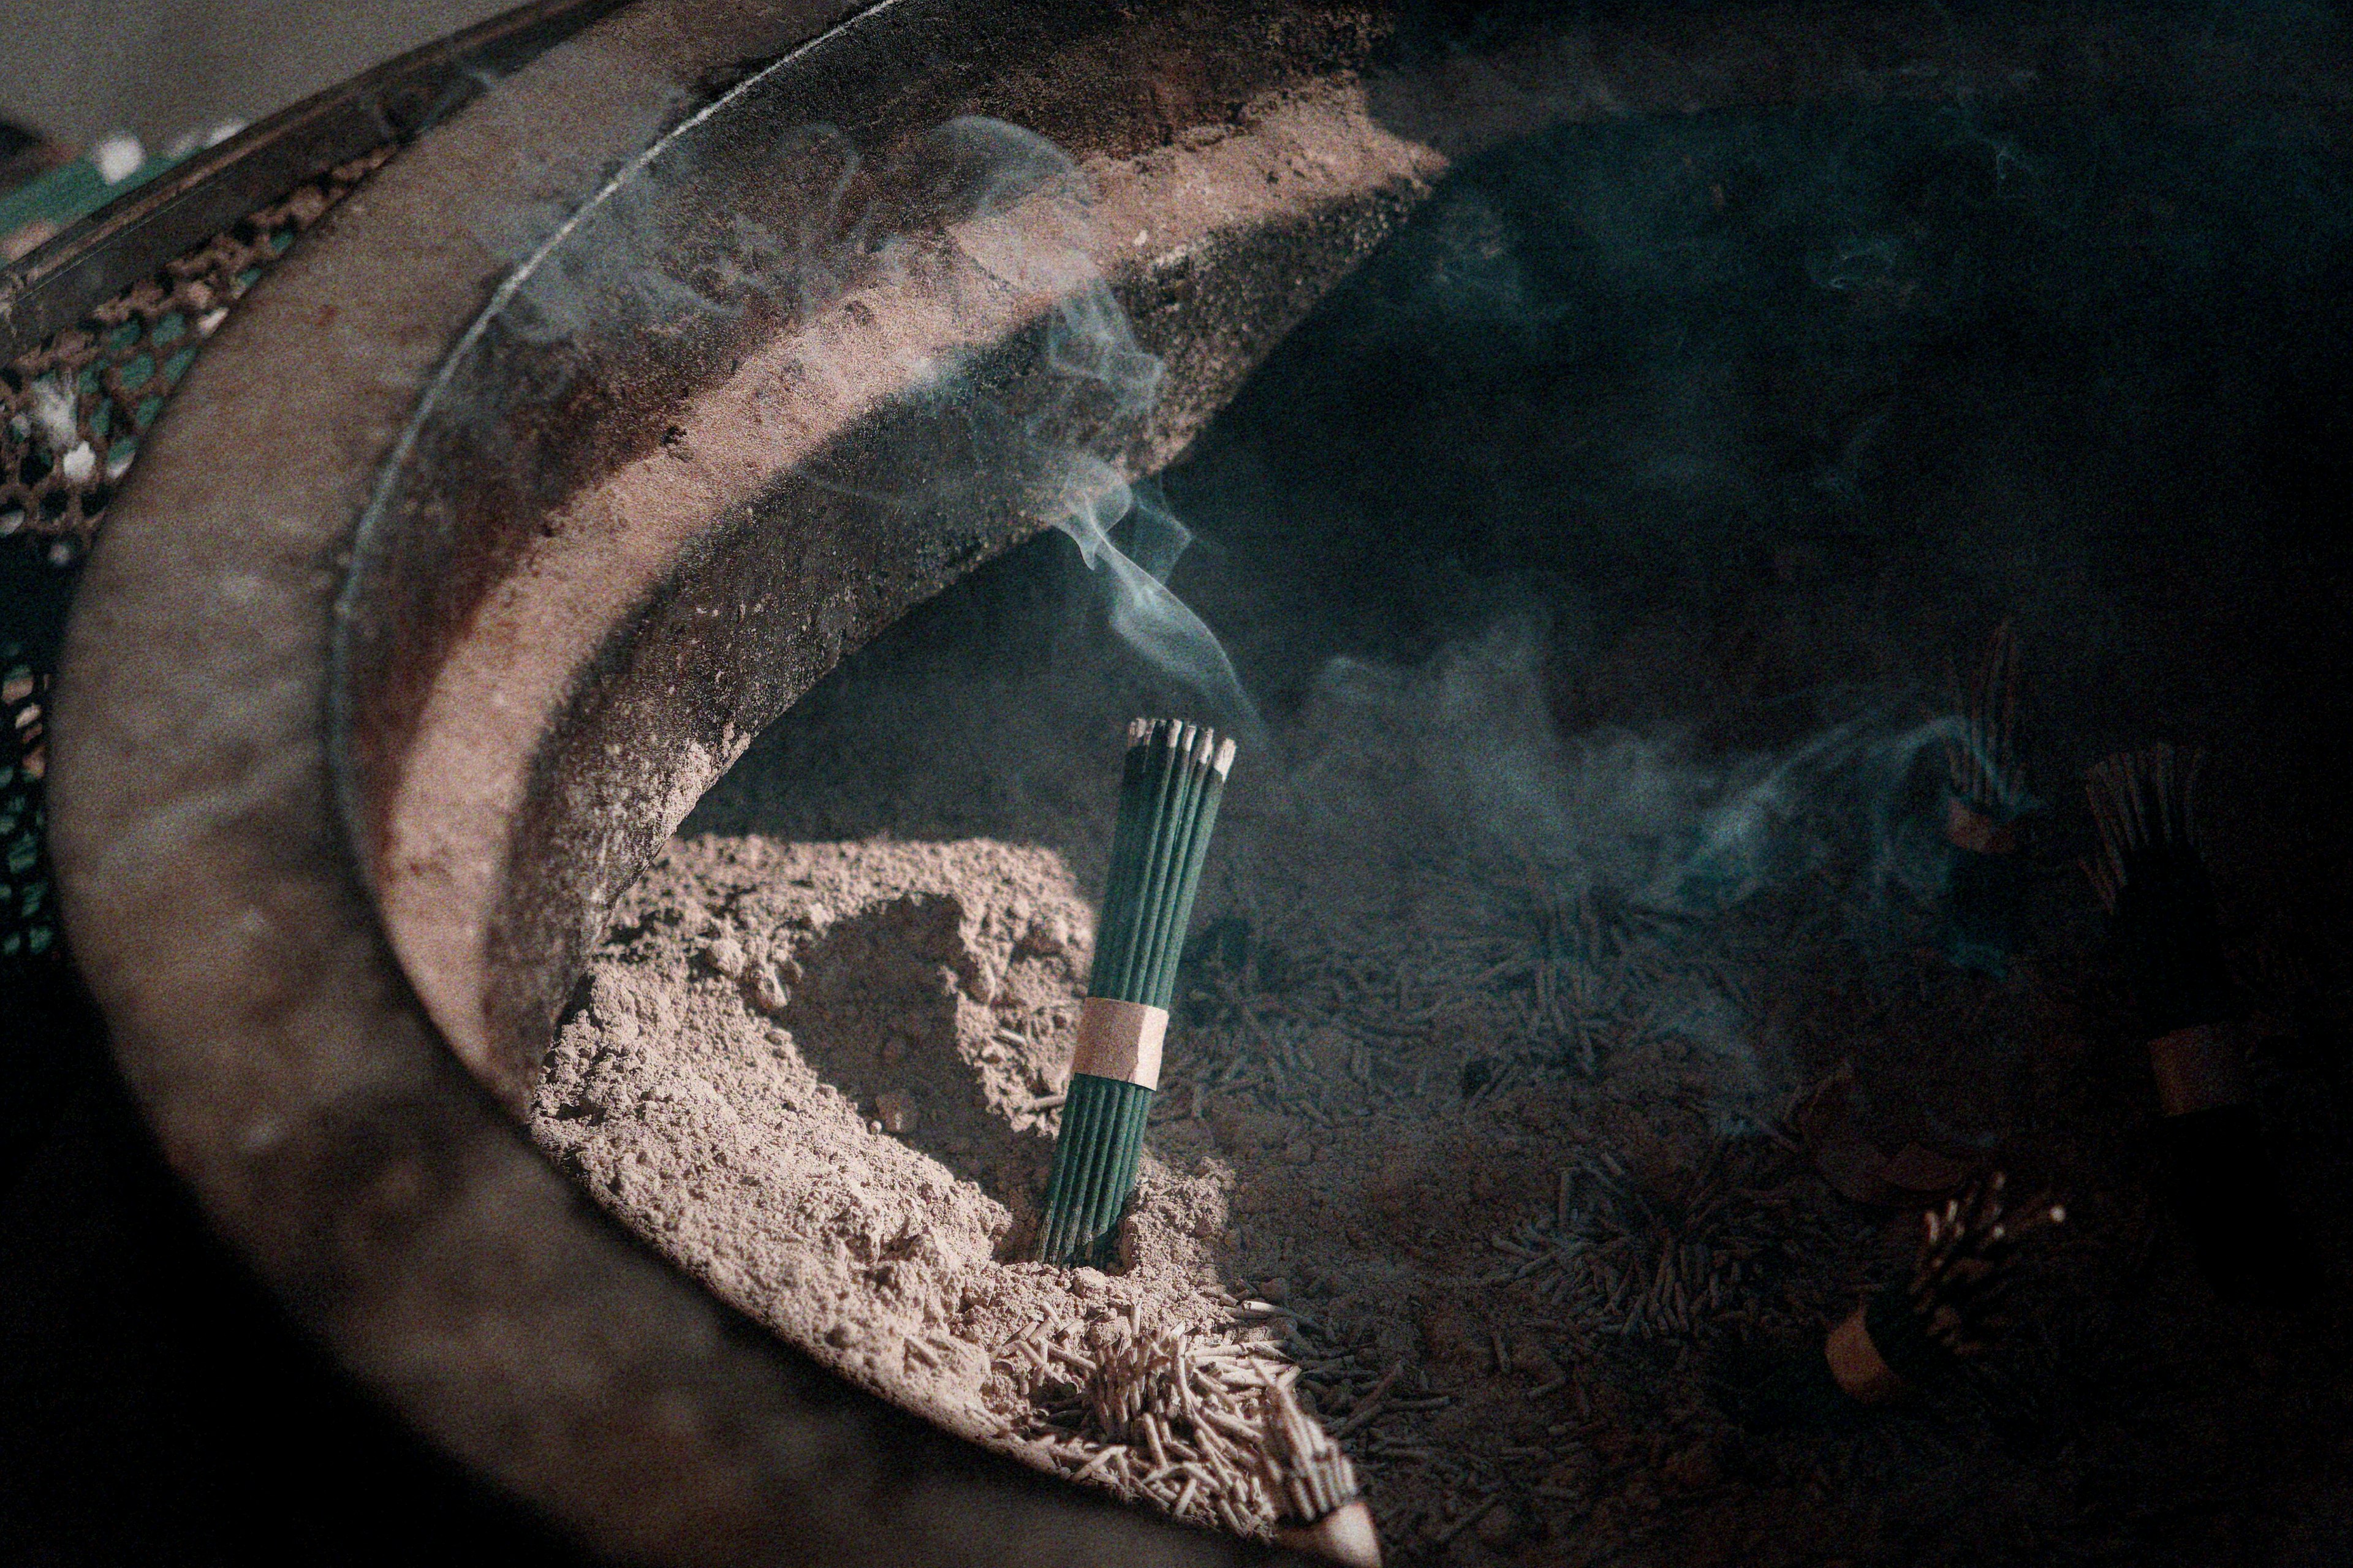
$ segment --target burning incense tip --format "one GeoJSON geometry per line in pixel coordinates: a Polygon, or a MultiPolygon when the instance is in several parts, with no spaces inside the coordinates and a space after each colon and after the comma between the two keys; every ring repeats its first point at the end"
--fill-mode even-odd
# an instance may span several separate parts
{"type": "Polygon", "coordinates": [[[2021,1218],[2013,1216],[2003,1202],[2006,1174],[1998,1171],[1966,1187],[1941,1208],[1924,1215],[1924,1237],[1919,1260],[1906,1292],[1915,1317],[1926,1325],[1930,1339],[1955,1357],[1977,1354],[1990,1343],[2009,1323],[2006,1304],[2017,1241],[2033,1229],[2064,1221],[2064,1206],[2045,1201],[2030,1206],[2021,1218]]]}

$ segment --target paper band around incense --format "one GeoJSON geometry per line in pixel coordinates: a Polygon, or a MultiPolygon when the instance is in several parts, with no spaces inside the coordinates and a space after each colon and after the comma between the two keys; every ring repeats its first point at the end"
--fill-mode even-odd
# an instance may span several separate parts
{"type": "Polygon", "coordinates": [[[1825,1355],[1837,1385],[1851,1397],[1866,1404],[1886,1403],[1903,1392],[1905,1383],[1887,1364],[1871,1337],[1865,1322],[1865,1309],[1859,1307],[1831,1333],[1825,1344],[1825,1355]]]}
{"type": "Polygon", "coordinates": [[[1133,1083],[1148,1089],[1156,1089],[1169,1015],[1166,1009],[1105,997],[1087,996],[1079,1021],[1071,1072],[1133,1083]]]}
{"type": "Polygon", "coordinates": [[[1353,1568],[1379,1568],[1381,1555],[1377,1532],[1368,1504],[1356,1497],[1311,1524],[1279,1523],[1274,1535],[1278,1544],[1293,1551],[1318,1555],[1353,1568]]]}
{"type": "Polygon", "coordinates": [[[2242,1059],[2221,1029],[2203,1025],[2175,1031],[2150,1042],[2148,1051],[2164,1115],[2170,1117],[2244,1103],[2252,1098],[2242,1059]]]}
{"type": "Polygon", "coordinates": [[[1946,831],[1948,841],[1962,850],[1980,854],[2010,854],[2016,848],[2017,837],[2015,824],[2000,824],[1956,795],[1947,799],[1946,831]]]}

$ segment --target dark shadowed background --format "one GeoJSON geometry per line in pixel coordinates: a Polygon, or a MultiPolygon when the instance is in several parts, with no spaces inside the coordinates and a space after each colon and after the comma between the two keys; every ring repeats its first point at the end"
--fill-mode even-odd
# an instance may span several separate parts
{"type": "MultiPolygon", "coordinates": [[[[161,1161],[74,997],[10,998],[0,1011],[0,1060],[10,1065],[0,1118],[0,1562],[11,1564],[449,1563],[490,1556],[522,1564],[577,1560],[533,1523],[490,1498],[351,1389],[207,1231],[161,1161]]],[[[413,47],[505,9],[505,0],[388,0],[343,6],[269,0],[9,0],[0,5],[0,118],[70,153],[126,131],[153,152],[223,121],[251,121],[413,47]]]]}

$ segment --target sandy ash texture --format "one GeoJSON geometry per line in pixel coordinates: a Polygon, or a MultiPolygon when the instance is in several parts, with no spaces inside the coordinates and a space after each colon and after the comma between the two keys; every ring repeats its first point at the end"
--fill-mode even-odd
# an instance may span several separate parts
{"type": "Polygon", "coordinates": [[[552,1051],[533,1114],[542,1144],[658,1247],[763,1321],[865,1386],[965,1435],[1162,1500],[1178,1512],[1250,1532],[1265,1527],[1264,1495],[1230,1441],[1220,1470],[1147,1477],[1124,1446],[1084,1441],[1062,1416],[1109,1353],[1177,1334],[1199,1360],[1200,1392],[1237,1431],[1256,1420],[1261,1378],[1295,1378],[1264,1325],[1282,1314],[1220,1289],[1211,1253],[1227,1223],[1232,1168],[1219,1159],[1150,1160],[1139,1182],[1118,1275],[1026,1264],[1092,942],[1092,913],[1055,855],[997,843],[787,845],[750,838],[679,843],[648,874],[552,1051]]]}
{"type": "MultiPolygon", "coordinates": [[[[632,895],[552,1052],[534,1114],[542,1142],[639,1231],[733,1301],[865,1385],[969,1436],[1245,1529],[1262,1523],[1263,1498],[1251,1484],[1142,1487],[1169,1461],[1111,1444],[1087,1384],[1113,1346],[1176,1332],[1222,1373],[1229,1418],[1250,1425],[1259,1367],[1351,1436],[1368,1472],[1439,1457],[1427,1444],[1565,1388],[1552,1346],[1562,1321],[1649,1341],[1733,1307],[1759,1248],[1748,1159],[1711,1136],[1706,1105],[1734,1085],[1670,1017],[1644,1051],[1615,1048],[1663,1022],[1635,992],[1656,984],[1672,1015],[1704,981],[1641,926],[1622,931],[1624,965],[1605,991],[1544,962],[1515,917],[1543,905],[1540,889],[1506,889],[1504,908],[1434,879],[1398,940],[1335,947],[1325,922],[1263,921],[1249,935],[1230,911],[1198,942],[1187,1021],[1176,1032],[1116,1273],[1020,1262],[1034,1227],[1091,942],[1092,912],[1059,854],[995,842],[800,844],[709,836],[675,842],[632,895]],[[1692,1208],[1721,1207],[1662,1257],[1624,1258],[1633,1181],[1662,1181],[1692,1208]],[[1560,1078],[1608,1049],[1620,1087],[1594,1105],[1560,1078]],[[1619,1134],[1589,1148],[1577,1128],[1594,1116],[1619,1134]],[[1484,1373],[1474,1394],[1447,1391],[1461,1372],[1484,1373]],[[1498,1316],[1496,1287],[1522,1310],[1498,1316]]],[[[1547,1490],[1581,1498],[1586,1478],[1573,1456],[1546,1468],[1547,1490]]],[[[1545,942],[1591,945],[1603,936],[1588,906],[1583,929],[1543,931],[1545,942]]]]}
{"type": "Polygon", "coordinates": [[[1289,1378],[1357,1460],[1393,1563],[2316,1564],[2353,1561],[2353,1384],[2345,1304],[2348,969],[2338,689],[2308,671],[2346,656],[2340,556],[2288,549],[2295,517],[2344,491],[2306,409],[2321,268],[2353,226],[2308,149],[2137,128],[1954,124],[1936,112],[1869,109],[1582,128],[1459,171],[1414,225],[1293,338],[1163,481],[1201,538],[1171,581],[1223,635],[1264,722],[1246,736],[1207,874],[1122,1267],[1064,1276],[1025,1262],[1113,816],[1121,727],[1137,711],[1229,718],[1136,671],[1066,542],[1044,539],[925,605],[810,692],[713,790],[622,909],[550,1060],[537,1133],[615,1211],[744,1309],[887,1396],[1054,1468],[1247,1529],[1264,1516],[1228,1434],[1262,1368],[1289,1378]],[[2220,1302],[2157,1197],[2153,1093],[2076,858],[2090,841],[2076,780],[2105,751],[2159,738],[2211,745],[2209,837],[2270,1136],[2327,1283],[2301,1307],[2220,1302]],[[1995,1164],[2070,1209],[2024,1261],[2017,1327],[1961,1376],[1873,1415],[1746,1426],[1723,1373],[1753,1355],[1810,1356],[1864,1288],[1907,1268],[1922,1206],[1959,1172],[1995,1164]],[[2008,616],[2023,645],[2034,791],[2008,962],[1957,968],[1941,802],[1946,680],[2008,616]],[[1137,1346],[1168,1420],[1130,1426],[1095,1373],[1137,1346]]]}
{"type": "MultiPolygon", "coordinates": [[[[1288,1380],[1352,1452],[1396,1562],[2002,1562],[2025,1539],[2040,1560],[2094,1561],[2159,1527],[2181,1451],[2148,1444],[2179,1421],[2210,1436],[2290,1422],[2328,1466],[2325,1408],[2304,1394],[2323,1320],[2225,1310],[2208,1294],[2147,1189],[2145,1091],[2085,945],[2091,906],[2063,861],[2038,871],[2032,925],[2060,953],[1992,978],[1947,965],[1925,916],[1908,946],[1856,935],[1873,918],[1832,872],[1699,916],[1546,872],[1466,858],[1413,799],[1427,780],[1400,713],[1373,731],[1293,734],[1326,789],[1241,795],[1212,878],[1118,1270],[1063,1272],[1026,1262],[1083,972],[1113,778],[1110,744],[1012,785],[1030,804],[1099,795],[1103,813],[1063,821],[1057,848],[944,836],[972,798],[949,763],[930,789],[903,779],[886,809],[943,837],[814,842],[705,833],[676,840],[628,902],[554,1053],[536,1115],[541,1140],[633,1226],[752,1314],[880,1394],[1044,1466],[1249,1531],[1264,1524],[1264,1493],[1230,1466],[1189,1468],[1166,1439],[1115,1441],[1093,1384],[1109,1355],[1171,1332],[1208,1363],[1200,1396],[1247,1426],[1260,1368],[1288,1380]],[[2072,1223],[2031,1261],[2025,1324],[1969,1374],[1882,1417],[1762,1434],[1744,1430],[1717,1375],[1736,1347],[1806,1356],[1866,1284],[1901,1277],[1923,1202],[1993,1160],[2068,1198],[2072,1223]],[[2107,1486],[2136,1500],[2137,1518],[2084,1512],[2080,1489],[2107,1486]],[[1375,838],[1356,816],[1376,785],[1395,835],[1375,838]]],[[[878,809],[817,790],[792,753],[836,754],[846,727],[892,723],[849,680],[705,809],[773,813],[818,821],[878,809]]],[[[2221,1444],[2202,1483],[2285,1500],[2277,1472],[2251,1471],[2221,1444]]]]}

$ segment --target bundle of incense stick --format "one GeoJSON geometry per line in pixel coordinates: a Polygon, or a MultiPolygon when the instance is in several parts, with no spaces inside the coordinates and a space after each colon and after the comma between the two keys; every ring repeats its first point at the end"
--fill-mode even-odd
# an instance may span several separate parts
{"type": "MultiPolygon", "coordinates": [[[[2086,790],[2100,840],[2099,854],[2085,866],[2097,893],[2114,921],[2118,952],[2141,1023],[2162,1033],[2226,1023],[2239,1011],[2224,962],[2214,896],[2199,838],[2195,800],[2205,755],[2161,744],[2105,759],[2087,773],[2086,790]]],[[[2226,1091],[2241,1098],[2236,1081],[2226,1091]]]]}
{"type": "Polygon", "coordinates": [[[2011,1267],[2020,1237],[2039,1226],[2063,1222],[2064,1209],[2043,1199],[2031,1203],[2021,1215],[2005,1206],[2005,1173],[1997,1171],[1973,1182],[1939,1208],[1925,1213],[1923,1243],[1913,1274],[1903,1289],[1880,1289],[1830,1332],[1821,1357],[1838,1391],[1848,1399],[1877,1405],[1935,1380],[1958,1360],[1980,1353],[2008,1327],[2007,1300],[2013,1275],[2011,1267]]]}
{"type": "Polygon", "coordinates": [[[1261,1476],[1277,1506],[1277,1542],[1296,1551],[1318,1554],[1355,1568],[1378,1568],[1381,1559],[1377,1530],[1349,1458],[1321,1426],[1306,1415],[1288,1391],[1269,1381],[1261,1393],[1263,1415],[1258,1458],[1261,1476]]]}
{"type": "Polygon", "coordinates": [[[1947,742],[1947,752],[1952,792],[1948,802],[1947,834],[1959,847],[2000,853],[2012,847],[2007,837],[2028,799],[2019,737],[2020,653],[2010,622],[2004,620],[1991,634],[1982,658],[1965,690],[1955,678],[1959,728],[1947,742]]]}
{"type": "Polygon", "coordinates": [[[1947,1203],[1923,1214],[1923,1240],[1914,1269],[1905,1283],[1876,1289],[1815,1346],[1728,1345],[1717,1359],[1715,1377],[1720,1394],[1742,1424],[1762,1429],[1838,1421],[1939,1380],[1960,1361],[1986,1350],[2006,1328],[2016,1248],[2025,1233],[2064,1219],[2063,1209],[2042,1198],[2015,1211],[2005,1202],[2006,1177],[1998,1171],[1970,1183],[1947,1203]]]}
{"type": "Polygon", "coordinates": [[[1080,1021],[1069,1087],[1044,1205],[1039,1255],[1048,1263],[1103,1265],[1115,1247],[1119,1222],[1134,1184],[1186,931],[1235,746],[1204,726],[1139,719],[1130,725],[1115,829],[1089,990],[1080,1021]]]}
{"type": "Polygon", "coordinates": [[[1957,964],[1999,972],[2014,948],[2025,879],[2019,856],[2018,823],[2031,806],[2019,733],[2020,655],[2010,623],[2005,620],[1990,636],[1983,658],[1965,689],[1956,677],[1957,731],[1946,742],[1950,787],[1946,801],[1945,833],[1954,850],[1947,950],[1957,964]]]}
{"type": "Polygon", "coordinates": [[[2225,963],[2213,889],[2199,840],[2196,797],[2204,754],[2160,744],[2105,759],[2090,770],[2085,784],[2101,845],[2085,868],[2112,921],[2116,951],[2133,1003],[2135,1031],[2146,1043],[2160,1100],[2164,1175],[2170,1203],[2216,1289],[2230,1294],[2298,1289],[2310,1284],[2309,1263],[2288,1213],[2259,1124],[2237,1032],[2243,1009],[2225,963]]]}

